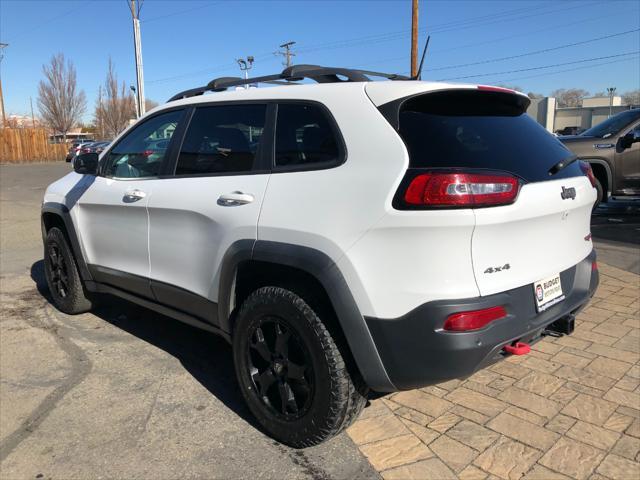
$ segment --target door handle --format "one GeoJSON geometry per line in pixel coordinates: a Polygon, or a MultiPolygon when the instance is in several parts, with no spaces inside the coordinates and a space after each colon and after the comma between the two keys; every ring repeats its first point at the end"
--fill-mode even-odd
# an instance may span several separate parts
{"type": "Polygon", "coordinates": [[[217,201],[218,205],[223,206],[237,206],[244,205],[250,203],[254,201],[254,196],[250,194],[244,193],[239,191],[235,191],[230,193],[224,194],[219,197],[217,201]]]}
{"type": "Polygon", "coordinates": [[[124,203],[130,203],[138,201],[146,197],[146,193],[140,190],[136,189],[125,192],[123,199],[124,203]]]}

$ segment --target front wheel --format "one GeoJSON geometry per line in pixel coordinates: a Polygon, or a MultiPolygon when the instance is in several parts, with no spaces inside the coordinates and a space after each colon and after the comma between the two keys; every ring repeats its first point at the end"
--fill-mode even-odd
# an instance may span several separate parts
{"type": "Polygon", "coordinates": [[[52,227],[47,233],[45,241],[44,252],[45,274],[48,287],[55,307],[66,314],[77,314],[86,312],[92,308],[92,304],[84,290],[76,263],[64,233],[58,227],[52,227]]]}
{"type": "Polygon", "coordinates": [[[312,308],[300,297],[288,290],[276,287],[263,287],[251,294],[242,305],[237,318],[233,339],[233,349],[235,368],[241,391],[250,409],[267,433],[279,441],[295,448],[307,447],[323,442],[346,428],[357,417],[367,400],[350,376],[344,359],[331,334],[312,308]]]}

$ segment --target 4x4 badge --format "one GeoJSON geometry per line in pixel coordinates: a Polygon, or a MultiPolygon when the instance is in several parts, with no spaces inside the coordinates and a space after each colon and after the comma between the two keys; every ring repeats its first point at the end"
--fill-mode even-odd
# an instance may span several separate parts
{"type": "Polygon", "coordinates": [[[567,199],[575,199],[576,197],[576,191],[574,187],[571,187],[567,188],[563,186],[562,185],[562,190],[561,195],[562,199],[566,200],[567,199]]]}

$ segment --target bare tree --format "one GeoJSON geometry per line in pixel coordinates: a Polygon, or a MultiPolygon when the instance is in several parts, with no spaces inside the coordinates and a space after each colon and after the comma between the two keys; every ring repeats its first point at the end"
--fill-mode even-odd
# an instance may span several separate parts
{"type": "Polygon", "coordinates": [[[55,133],[62,133],[65,141],[67,132],[79,121],[86,109],[86,97],[84,91],[77,89],[76,76],[76,71],[71,60],[65,62],[65,57],[61,52],[52,57],[49,65],[43,65],[43,73],[46,79],[39,81],[37,105],[43,122],[55,133]]]}
{"type": "Polygon", "coordinates": [[[152,109],[158,106],[160,104],[159,103],[151,99],[147,98],[145,100],[145,111],[147,112],[152,109]]]}
{"type": "Polygon", "coordinates": [[[640,89],[630,91],[626,92],[621,95],[623,105],[633,105],[635,106],[640,105],[640,89]]]}
{"type": "Polygon", "coordinates": [[[109,59],[107,75],[105,80],[104,89],[100,88],[98,98],[96,102],[95,119],[96,127],[100,130],[101,128],[104,136],[115,137],[127,127],[129,120],[135,118],[135,104],[132,96],[125,87],[124,80],[119,86],[117,76],[114,70],[113,61],[109,59]]]}
{"type": "Polygon", "coordinates": [[[545,97],[543,94],[534,92],[528,92],[527,95],[531,100],[543,99],[545,97]]]}
{"type": "Polygon", "coordinates": [[[582,105],[582,101],[585,97],[589,96],[589,92],[583,89],[572,88],[570,89],[558,89],[553,91],[550,96],[556,98],[559,107],[578,107],[582,105]]]}
{"type": "Polygon", "coordinates": [[[520,91],[518,92],[522,91],[522,88],[520,86],[507,84],[497,84],[496,86],[503,88],[506,88],[511,90],[520,91]]]}

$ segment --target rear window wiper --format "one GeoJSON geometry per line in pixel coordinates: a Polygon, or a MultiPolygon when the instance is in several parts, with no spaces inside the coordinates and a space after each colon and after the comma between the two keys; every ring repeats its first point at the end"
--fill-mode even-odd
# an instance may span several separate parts
{"type": "Polygon", "coordinates": [[[560,161],[551,167],[548,172],[550,176],[556,174],[578,159],[578,155],[572,155],[560,161]]]}

